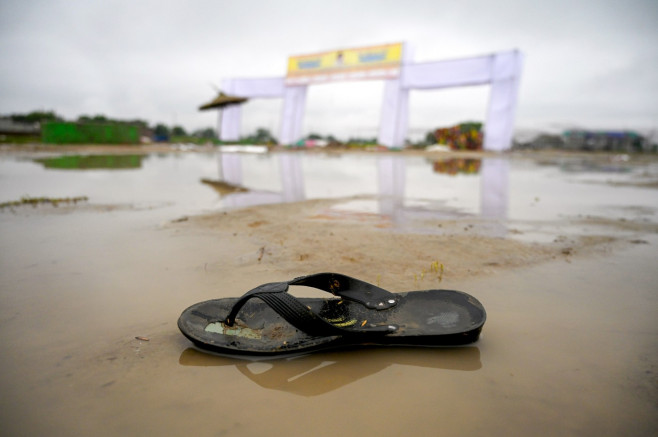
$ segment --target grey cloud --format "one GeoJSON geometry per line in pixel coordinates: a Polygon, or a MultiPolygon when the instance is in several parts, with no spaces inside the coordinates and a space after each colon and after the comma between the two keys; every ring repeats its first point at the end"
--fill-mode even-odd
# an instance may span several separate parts
{"type": "MultiPolygon", "coordinates": [[[[0,114],[49,107],[69,117],[99,112],[118,117],[182,123],[190,129],[214,124],[216,115],[197,112],[198,105],[213,96],[209,83],[217,84],[226,77],[284,76],[288,55],[394,41],[409,41],[415,48],[415,60],[423,61],[481,54],[518,47],[527,55],[516,125],[523,127],[567,121],[576,124],[614,123],[616,115],[629,127],[651,128],[658,124],[658,101],[655,97],[658,7],[654,1],[567,1],[537,2],[513,1],[360,1],[307,2],[303,1],[189,1],[96,2],[55,0],[51,1],[4,1],[0,6],[0,49],[3,54],[0,75],[0,114]]],[[[377,127],[381,86],[325,85],[311,90],[305,124],[306,130],[367,131],[377,127]]],[[[487,88],[412,96],[411,124],[414,130],[435,127],[457,116],[468,118],[482,117],[487,88]]],[[[244,130],[260,125],[276,128],[279,117],[271,115],[281,104],[253,101],[245,107],[244,130]]]]}

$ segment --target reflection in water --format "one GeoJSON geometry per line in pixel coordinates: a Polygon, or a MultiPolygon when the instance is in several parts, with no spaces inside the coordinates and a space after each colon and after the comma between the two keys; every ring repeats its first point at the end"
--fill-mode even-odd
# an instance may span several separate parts
{"type": "Polygon", "coordinates": [[[480,212],[483,218],[503,219],[507,218],[508,208],[508,187],[509,161],[504,158],[490,158],[482,160],[481,175],[480,201],[481,207],[480,212]]]}
{"type": "MultiPolygon", "coordinates": [[[[485,219],[506,220],[508,215],[508,185],[509,163],[508,159],[495,157],[479,159],[451,159],[432,163],[433,171],[452,176],[459,174],[480,174],[480,215],[485,219]]],[[[306,199],[302,155],[295,153],[282,153],[277,155],[279,169],[281,192],[265,191],[251,191],[247,193],[227,193],[222,199],[228,207],[244,207],[262,204],[294,202],[306,199]]],[[[379,213],[390,217],[393,222],[400,222],[417,213],[417,209],[411,208],[405,205],[405,192],[407,180],[407,162],[403,156],[383,155],[376,158],[377,194],[379,213]]],[[[219,178],[230,185],[243,186],[242,173],[242,156],[237,153],[219,153],[219,178]]],[[[494,225],[496,233],[504,232],[504,227],[494,225]]]]}
{"type": "Polygon", "coordinates": [[[43,164],[45,168],[54,169],[69,169],[74,170],[97,169],[137,169],[141,167],[142,159],[142,155],[66,155],[57,157],[36,159],[34,161],[43,164]]]}
{"type": "Polygon", "coordinates": [[[213,188],[222,196],[233,193],[238,192],[244,192],[248,191],[246,188],[236,185],[220,180],[214,180],[205,178],[201,178],[201,182],[213,188]]]}
{"type": "MultiPolygon", "coordinates": [[[[225,205],[232,208],[238,208],[259,205],[300,201],[305,199],[303,174],[300,155],[296,154],[289,154],[281,153],[278,157],[281,179],[282,193],[253,190],[248,192],[224,193],[218,190],[223,197],[225,205]]],[[[243,183],[242,161],[240,153],[231,153],[219,152],[218,158],[219,181],[224,182],[229,186],[241,187],[243,183]]]]}
{"type": "Polygon", "coordinates": [[[454,159],[440,160],[434,161],[433,166],[434,172],[438,173],[451,175],[464,174],[476,174],[479,172],[482,159],[462,158],[456,158],[454,159]]]}
{"type": "Polygon", "coordinates": [[[237,187],[242,185],[242,173],[241,156],[236,153],[218,153],[218,165],[219,179],[237,187]]]}
{"type": "Polygon", "coordinates": [[[404,207],[405,187],[405,161],[399,157],[393,156],[382,156],[377,160],[378,166],[378,178],[379,200],[380,214],[387,215],[395,221],[398,212],[404,207]]]}
{"type": "Polygon", "coordinates": [[[402,365],[438,369],[469,371],[479,370],[481,366],[479,348],[470,346],[455,348],[404,348],[392,349],[380,348],[327,352],[282,359],[271,359],[255,361],[248,361],[201,352],[193,348],[189,348],[183,351],[179,359],[179,364],[186,366],[234,366],[245,376],[255,383],[264,388],[283,391],[303,396],[314,396],[327,393],[379,372],[392,365],[402,365]]]}
{"type": "Polygon", "coordinates": [[[278,158],[283,190],[283,202],[293,202],[305,200],[304,181],[301,160],[299,154],[280,154],[278,158]]]}

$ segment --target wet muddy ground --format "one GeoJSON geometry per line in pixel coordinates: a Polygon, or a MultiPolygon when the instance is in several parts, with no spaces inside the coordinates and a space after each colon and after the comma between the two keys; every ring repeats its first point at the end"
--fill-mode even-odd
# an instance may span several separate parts
{"type": "Polygon", "coordinates": [[[68,151],[66,160],[53,151],[25,153],[13,150],[0,154],[0,204],[25,197],[88,197],[87,202],[3,207],[0,211],[0,418],[5,435],[308,435],[526,435],[652,435],[658,431],[658,272],[655,267],[658,251],[658,159],[618,155],[530,155],[455,157],[441,155],[276,153],[264,155],[165,152],[118,159],[109,154],[68,151]],[[396,291],[445,287],[466,291],[482,301],[489,315],[479,342],[463,348],[366,349],[328,352],[286,359],[249,361],[200,353],[179,332],[175,323],[182,309],[201,300],[240,295],[254,286],[319,271],[339,271],[396,291]],[[442,264],[441,274],[430,266],[442,264]]]}

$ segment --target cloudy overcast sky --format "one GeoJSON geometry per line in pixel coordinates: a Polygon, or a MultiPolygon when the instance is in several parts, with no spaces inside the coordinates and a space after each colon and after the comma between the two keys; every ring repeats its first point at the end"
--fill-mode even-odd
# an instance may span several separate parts
{"type": "MultiPolygon", "coordinates": [[[[216,111],[198,112],[198,106],[214,97],[213,84],[218,86],[223,78],[284,76],[289,55],[404,41],[413,47],[414,61],[428,61],[481,55],[517,48],[525,54],[516,128],[558,130],[570,127],[658,130],[658,0],[597,1],[559,0],[541,1],[509,0],[485,1],[406,0],[402,1],[248,1],[147,1],[1,0],[0,5],[0,114],[20,113],[40,109],[53,110],[71,120],[83,114],[101,114],[120,119],[140,118],[154,123],[179,124],[189,130],[216,125],[216,111]]],[[[376,137],[383,87],[379,81],[318,85],[309,88],[304,131],[376,137]]],[[[489,92],[487,85],[468,88],[411,92],[410,122],[412,134],[466,120],[483,120],[489,92]]],[[[278,132],[280,100],[251,100],[243,109],[243,134],[262,126],[278,132]]]]}

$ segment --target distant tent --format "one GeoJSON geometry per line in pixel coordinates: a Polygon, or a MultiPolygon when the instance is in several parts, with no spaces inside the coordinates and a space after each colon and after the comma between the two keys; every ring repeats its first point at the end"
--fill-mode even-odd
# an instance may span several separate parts
{"type": "Polygon", "coordinates": [[[199,110],[220,109],[232,105],[242,104],[248,100],[247,98],[235,96],[230,96],[220,91],[217,97],[212,101],[202,105],[199,108],[199,110]]]}

